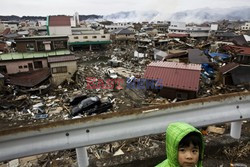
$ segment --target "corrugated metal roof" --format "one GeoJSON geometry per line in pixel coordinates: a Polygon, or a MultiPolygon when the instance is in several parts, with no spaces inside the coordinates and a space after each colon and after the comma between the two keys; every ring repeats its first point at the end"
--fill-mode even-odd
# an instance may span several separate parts
{"type": "Polygon", "coordinates": [[[36,58],[41,58],[50,56],[54,56],[69,55],[70,53],[70,51],[68,50],[59,50],[57,51],[45,52],[41,52],[25,53],[8,53],[0,55],[0,61],[15,60],[29,59],[36,58]]]}
{"type": "Polygon", "coordinates": [[[232,62],[233,63],[228,63],[227,65],[220,67],[219,71],[223,74],[227,74],[226,73],[231,71],[236,68],[240,66],[240,64],[232,62]]]}
{"type": "Polygon", "coordinates": [[[229,45],[225,45],[223,48],[226,50],[230,50],[237,54],[248,55],[250,56],[250,47],[245,47],[237,46],[229,45]]]}
{"type": "Polygon", "coordinates": [[[49,16],[49,26],[71,26],[70,17],[71,16],[49,16]]]}
{"type": "Polygon", "coordinates": [[[145,72],[144,77],[146,79],[160,79],[162,80],[162,84],[164,87],[168,87],[178,89],[193,91],[198,91],[199,87],[199,81],[200,77],[201,65],[195,64],[176,63],[174,62],[162,62],[158,61],[160,62],[153,62],[148,65],[145,72]]]}
{"type": "Polygon", "coordinates": [[[70,55],[66,56],[60,56],[52,57],[48,57],[48,63],[62,62],[71,61],[75,61],[76,60],[75,55],[70,55]]]}
{"type": "Polygon", "coordinates": [[[29,72],[21,73],[20,73],[13,75],[9,76],[10,82],[10,84],[20,86],[29,87],[33,87],[39,84],[45,80],[50,76],[50,72],[49,68],[45,68],[38,70],[29,72]]]}

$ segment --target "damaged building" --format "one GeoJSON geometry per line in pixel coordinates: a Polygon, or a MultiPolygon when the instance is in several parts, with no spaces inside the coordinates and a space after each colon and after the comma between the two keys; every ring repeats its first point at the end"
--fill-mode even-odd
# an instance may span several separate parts
{"type": "Polygon", "coordinates": [[[67,78],[75,73],[77,67],[76,64],[75,56],[71,54],[67,48],[67,44],[68,36],[41,36],[37,37],[20,38],[16,39],[16,48],[17,52],[7,53],[0,55],[0,72],[8,75],[10,80],[11,84],[19,86],[33,87],[47,79],[48,79],[51,73],[50,71],[52,67],[55,68],[52,72],[52,76],[56,77],[56,80],[54,77],[53,80],[55,85],[60,83],[67,78]],[[37,81],[30,85],[32,78],[37,81]],[[55,73],[62,73],[61,75],[53,75],[55,73]],[[68,75],[65,79],[65,72],[68,75]],[[23,82],[20,85],[20,80],[23,82]],[[68,70],[68,68],[75,70],[68,70]],[[43,76],[45,77],[39,77],[39,75],[43,76]],[[59,76],[62,78],[59,80],[59,76]],[[20,77],[23,79],[18,79],[20,77]],[[74,62],[72,65],[72,61],[74,62]],[[61,66],[61,70],[59,69],[61,66]]]}
{"type": "Polygon", "coordinates": [[[199,89],[199,84],[201,69],[201,65],[193,64],[188,64],[172,62],[168,62],[156,61],[158,62],[153,62],[148,65],[144,74],[144,78],[146,79],[153,80],[151,79],[156,80],[160,79],[163,88],[159,90],[159,95],[168,99],[172,99],[172,100],[176,98],[179,100],[184,100],[191,99],[195,98],[197,93],[199,89]]]}

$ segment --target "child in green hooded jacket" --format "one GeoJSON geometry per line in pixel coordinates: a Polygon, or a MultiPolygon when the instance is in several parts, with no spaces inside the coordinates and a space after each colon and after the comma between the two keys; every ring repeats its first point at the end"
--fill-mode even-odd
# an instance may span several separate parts
{"type": "Polygon", "coordinates": [[[161,163],[156,166],[157,167],[202,167],[202,161],[204,153],[204,143],[203,138],[201,132],[192,126],[186,123],[177,122],[177,123],[170,123],[166,131],[166,145],[167,159],[161,163]]]}

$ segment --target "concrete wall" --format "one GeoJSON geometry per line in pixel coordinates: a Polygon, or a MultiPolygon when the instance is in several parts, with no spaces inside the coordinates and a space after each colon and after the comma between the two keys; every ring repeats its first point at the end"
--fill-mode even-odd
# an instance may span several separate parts
{"type": "Polygon", "coordinates": [[[0,21],[0,32],[3,32],[5,29],[4,23],[3,25],[0,21]]]}
{"type": "Polygon", "coordinates": [[[51,26],[49,28],[49,35],[71,35],[72,34],[71,29],[71,27],[69,26],[53,26],[55,27],[51,26]]]}
{"type": "Polygon", "coordinates": [[[241,29],[244,30],[250,30],[250,22],[247,23],[246,22],[244,26],[241,26],[241,29]]]}
{"type": "Polygon", "coordinates": [[[106,41],[110,40],[110,34],[86,34],[84,35],[70,35],[69,38],[69,42],[81,42],[96,41],[106,41]],[[79,39],[74,39],[77,38],[79,39]]]}
{"type": "Polygon", "coordinates": [[[11,32],[15,32],[19,29],[18,28],[17,24],[5,24],[5,28],[10,28],[11,32]]]}
{"type": "Polygon", "coordinates": [[[176,98],[177,96],[178,91],[180,94],[180,92],[187,95],[187,99],[192,99],[196,97],[196,92],[190,91],[181,90],[169,88],[164,87],[164,88],[160,90],[159,95],[168,99],[171,99],[172,100],[176,98]]]}
{"type": "Polygon", "coordinates": [[[77,66],[76,61],[71,61],[69,62],[62,62],[54,63],[50,63],[50,67],[52,72],[52,81],[54,85],[58,85],[60,84],[67,79],[70,79],[77,70],[77,66]],[[67,72],[65,73],[53,73],[53,68],[58,67],[63,67],[66,66],[67,68],[67,72]]]}
{"type": "Polygon", "coordinates": [[[190,32],[189,35],[190,33],[190,37],[208,37],[209,36],[209,32],[190,32]]]}
{"type": "Polygon", "coordinates": [[[171,22],[171,23],[168,30],[170,34],[171,33],[177,33],[178,34],[179,33],[184,34],[182,33],[186,33],[186,24],[183,22],[171,22]]]}
{"type": "Polygon", "coordinates": [[[7,71],[7,73],[10,74],[14,74],[20,72],[25,72],[29,71],[28,63],[32,63],[33,69],[36,70],[38,70],[34,68],[34,61],[42,61],[43,68],[48,67],[47,58],[43,58],[45,59],[40,59],[28,60],[24,60],[10,61],[0,62],[0,66],[4,66],[5,64],[7,71]],[[19,66],[22,66],[22,68],[19,68],[19,66]],[[25,67],[23,66],[27,66],[27,68],[25,67]]]}

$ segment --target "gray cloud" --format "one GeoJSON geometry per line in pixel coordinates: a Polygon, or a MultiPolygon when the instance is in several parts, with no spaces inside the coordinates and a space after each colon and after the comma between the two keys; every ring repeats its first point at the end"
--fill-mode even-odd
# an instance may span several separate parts
{"type": "Polygon", "coordinates": [[[21,16],[26,15],[38,15],[45,16],[49,15],[62,14],[71,15],[76,12],[80,14],[99,14],[103,15],[110,14],[115,12],[124,11],[130,11],[135,10],[142,11],[153,10],[158,11],[162,13],[171,13],[184,10],[194,9],[208,7],[213,8],[220,7],[224,8],[239,6],[250,6],[248,0],[193,0],[104,0],[42,0],[1,0],[0,15],[17,15],[21,16]]]}

